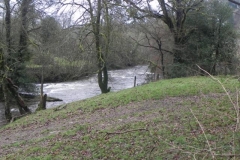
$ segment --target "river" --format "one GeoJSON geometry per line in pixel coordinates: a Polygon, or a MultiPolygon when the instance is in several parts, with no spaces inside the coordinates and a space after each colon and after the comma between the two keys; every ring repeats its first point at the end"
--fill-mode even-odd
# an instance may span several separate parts
{"type": "MultiPolygon", "coordinates": [[[[55,97],[63,100],[64,101],[52,102],[47,102],[47,108],[52,108],[62,104],[68,103],[92,97],[101,94],[97,81],[97,76],[95,75],[81,80],[69,82],[55,83],[48,83],[44,84],[44,93],[51,97],[55,97]]],[[[111,87],[111,91],[114,92],[125,89],[130,88],[132,88],[134,84],[134,78],[136,75],[136,81],[137,85],[142,85],[140,84],[146,83],[146,78],[148,73],[148,67],[146,66],[134,66],[136,67],[128,68],[129,69],[112,70],[108,72],[109,76],[109,87],[111,87]]],[[[4,107],[3,103],[0,103],[0,122],[3,122],[5,118],[4,117],[4,107]]],[[[30,102],[32,103],[26,103],[33,112],[37,107],[37,102],[30,102]]],[[[11,111],[16,113],[19,110],[15,108],[12,108],[11,111]]],[[[40,88],[40,84],[36,84],[38,88],[39,86],[40,88]]]]}

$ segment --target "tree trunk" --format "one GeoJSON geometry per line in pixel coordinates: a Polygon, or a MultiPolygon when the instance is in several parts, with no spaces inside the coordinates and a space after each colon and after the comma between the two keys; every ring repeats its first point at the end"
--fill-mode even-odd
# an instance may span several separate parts
{"type": "MultiPolygon", "coordinates": [[[[161,64],[160,64],[162,72],[162,76],[164,76],[161,78],[165,78],[165,72],[164,59],[164,55],[161,47],[162,43],[161,45],[161,40],[156,40],[157,44],[158,44],[158,48],[160,52],[161,60],[161,64]]],[[[159,76],[157,79],[158,81],[159,76]]]]}
{"type": "Polygon", "coordinates": [[[21,19],[20,36],[19,41],[18,58],[19,62],[22,63],[27,56],[26,54],[28,51],[27,52],[28,40],[28,36],[27,32],[28,28],[28,20],[27,15],[29,11],[30,3],[31,5],[32,0],[23,0],[21,4],[21,19]]]}
{"type": "MultiPolygon", "coordinates": [[[[5,77],[7,75],[3,74],[2,75],[1,79],[2,83],[1,87],[3,94],[4,98],[5,112],[5,117],[9,123],[11,121],[12,117],[10,109],[10,97],[8,89],[8,87],[7,83],[8,83],[5,77]]],[[[1,47],[0,52],[0,59],[1,57],[0,62],[1,72],[5,73],[4,56],[3,50],[1,47]]]]}
{"type": "Polygon", "coordinates": [[[41,86],[40,90],[41,96],[39,97],[41,97],[39,105],[38,103],[38,108],[36,110],[38,111],[47,109],[46,108],[47,94],[44,94],[43,96],[43,90],[44,76],[44,65],[42,64],[41,79],[41,86]]]}
{"type": "MultiPolygon", "coordinates": [[[[5,0],[6,13],[5,18],[5,24],[6,34],[5,38],[6,36],[7,50],[7,55],[9,56],[9,55],[11,52],[11,13],[10,4],[10,0],[5,0]]],[[[5,59],[5,60],[6,61],[8,59],[5,59]]],[[[8,57],[7,57],[5,58],[10,58],[8,57]]]]}
{"type": "Polygon", "coordinates": [[[110,88],[111,90],[110,86],[108,89],[108,74],[106,64],[103,64],[103,68],[101,69],[99,69],[98,74],[98,83],[102,93],[106,93],[110,92],[110,88]]]}
{"type": "Polygon", "coordinates": [[[11,15],[10,4],[10,0],[4,0],[5,5],[6,9],[5,22],[6,36],[5,34],[6,40],[7,52],[5,56],[2,49],[1,51],[2,55],[2,57],[1,68],[4,74],[3,75],[2,79],[3,83],[2,84],[2,88],[4,96],[5,106],[5,116],[7,120],[8,121],[10,122],[12,118],[11,112],[10,109],[10,102],[9,104],[10,99],[10,95],[8,89],[8,83],[6,78],[7,76],[8,68],[7,68],[9,60],[9,57],[8,57],[11,51],[11,15]]]}
{"type": "Polygon", "coordinates": [[[168,26],[169,30],[173,33],[174,39],[175,48],[174,53],[174,62],[177,63],[183,63],[184,61],[182,58],[182,56],[181,49],[183,45],[186,38],[185,34],[186,34],[183,30],[183,26],[185,22],[186,16],[186,14],[183,6],[182,5],[182,0],[176,0],[175,4],[176,13],[176,17],[174,21],[169,15],[167,9],[165,0],[159,0],[160,2],[161,7],[163,11],[164,18],[162,18],[163,22],[168,26]]]}
{"type": "Polygon", "coordinates": [[[45,95],[41,96],[41,99],[39,104],[38,105],[38,109],[37,107],[36,111],[45,110],[46,108],[47,94],[43,94],[45,95]]]}
{"type": "Polygon", "coordinates": [[[10,104],[9,99],[10,101],[10,96],[7,85],[7,81],[4,77],[3,79],[2,88],[4,96],[5,111],[5,117],[8,122],[10,122],[12,118],[11,112],[10,109],[10,104]]]}
{"type": "Polygon", "coordinates": [[[109,50],[110,36],[110,29],[109,22],[110,24],[108,9],[108,5],[107,1],[103,0],[97,0],[96,12],[95,10],[94,12],[94,6],[93,8],[91,0],[87,0],[89,5],[89,9],[88,12],[90,13],[91,23],[95,40],[95,45],[97,60],[98,72],[97,70],[98,76],[98,84],[100,88],[102,93],[106,93],[110,91],[110,86],[108,89],[108,74],[106,62],[106,58],[108,54],[109,50]],[[105,35],[106,36],[106,40],[104,44],[102,41],[103,41],[101,38],[102,32],[100,32],[101,26],[101,21],[103,8],[105,8],[105,16],[104,22],[106,23],[107,27],[107,31],[105,35]],[[105,51],[102,50],[106,49],[105,50],[105,51]],[[103,7],[102,5],[103,3],[103,7]],[[105,47],[104,45],[105,43],[105,47]]]}
{"type": "Polygon", "coordinates": [[[20,19],[21,19],[19,34],[19,40],[17,56],[17,62],[15,66],[13,79],[15,83],[15,84],[19,85],[22,83],[18,80],[21,78],[24,78],[24,74],[25,66],[24,61],[25,63],[26,59],[29,59],[28,44],[28,32],[27,34],[28,26],[28,19],[27,15],[29,11],[30,3],[31,5],[32,0],[22,0],[20,9],[21,9],[20,19]]]}
{"type": "Polygon", "coordinates": [[[26,105],[24,101],[20,95],[19,95],[18,91],[18,87],[14,85],[12,81],[8,78],[5,78],[7,81],[8,90],[11,92],[16,101],[18,105],[19,110],[21,114],[21,115],[27,113],[31,113],[31,111],[26,105]]]}
{"type": "Polygon", "coordinates": [[[101,9],[102,9],[101,2],[102,4],[101,0],[98,0],[97,17],[95,27],[95,31],[96,47],[98,63],[98,83],[102,93],[108,93],[110,90],[110,88],[108,88],[108,74],[106,65],[106,61],[104,56],[102,52],[102,47],[100,39],[100,29],[101,9]]]}

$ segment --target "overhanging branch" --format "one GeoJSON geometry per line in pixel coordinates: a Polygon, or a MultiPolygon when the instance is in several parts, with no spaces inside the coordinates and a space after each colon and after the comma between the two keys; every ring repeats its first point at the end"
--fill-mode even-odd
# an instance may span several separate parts
{"type": "Polygon", "coordinates": [[[240,2],[238,2],[235,0],[228,0],[228,1],[238,5],[240,5],[240,2]]]}
{"type": "Polygon", "coordinates": [[[129,4],[136,9],[141,12],[146,14],[146,15],[139,17],[133,17],[136,18],[140,18],[138,19],[146,17],[151,17],[160,18],[160,19],[164,18],[164,15],[161,14],[157,12],[151,10],[145,9],[143,9],[136,5],[133,1],[129,0],[123,0],[128,4],[129,4]]]}

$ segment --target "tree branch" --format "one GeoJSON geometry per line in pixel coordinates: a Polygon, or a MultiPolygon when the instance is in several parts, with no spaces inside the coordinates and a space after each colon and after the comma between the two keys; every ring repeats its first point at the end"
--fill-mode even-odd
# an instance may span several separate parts
{"type": "Polygon", "coordinates": [[[153,17],[163,19],[164,17],[165,16],[159,13],[151,10],[149,10],[143,9],[137,6],[133,1],[129,0],[123,0],[128,4],[129,4],[139,11],[146,14],[146,15],[139,17],[133,17],[135,18],[142,19],[140,18],[149,17],[153,17]]]}
{"type": "Polygon", "coordinates": [[[150,131],[146,128],[141,128],[139,129],[134,129],[121,132],[106,132],[106,135],[117,134],[123,134],[131,132],[140,131],[150,131]]]}
{"type": "Polygon", "coordinates": [[[240,5],[240,2],[238,2],[235,0],[228,0],[228,1],[238,5],[240,5]]]}

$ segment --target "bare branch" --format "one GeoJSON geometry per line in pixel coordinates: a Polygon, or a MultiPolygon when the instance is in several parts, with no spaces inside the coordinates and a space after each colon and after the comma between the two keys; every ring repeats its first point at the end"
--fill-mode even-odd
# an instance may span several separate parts
{"type": "Polygon", "coordinates": [[[135,18],[142,19],[140,18],[149,17],[153,17],[163,19],[164,17],[164,15],[160,14],[160,13],[152,11],[153,10],[149,10],[143,9],[137,6],[133,1],[129,0],[123,0],[128,4],[129,4],[139,11],[145,13],[146,15],[138,17],[133,17],[135,18]]]}
{"type": "Polygon", "coordinates": [[[192,114],[199,125],[203,133],[209,148],[209,151],[212,156],[213,159],[215,159],[215,157],[214,152],[213,152],[207,137],[204,130],[203,126],[201,124],[198,119],[193,112],[192,109],[189,108],[192,114]]]}
{"type": "Polygon", "coordinates": [[[201,68],[201,67],[197,65],[198,68],[203,71],[208,75],[214,80],[218,82],[221,86],[228,97],[229,100],[233,106],[235,110],[236,114],[236,124],[237,122],[235,129],[235,131],[237,131],[239,127],[240,121],[240,117],[239,112],[240,114],[239,110],[239,106],[234,103],[229,93],[226,89],[224,85],[216,78],[209,73],[205,70],[201,68]]]}
{"type": "Polygon", "coordinates": [[[128,131],[118,132],[106,132],[106,135],[117,134],[123,134],[131,132],[140,131],[150,131],[146,128],[140,128],[140,129],[126,130],[128,131]]]}
{"type": "Polygon", "coordinates": [[[228,1],[238,5],[240,5],[240,2],[238,2],[235,0],[228,0],[228,1]]]}

